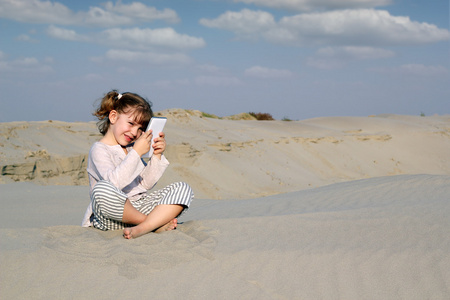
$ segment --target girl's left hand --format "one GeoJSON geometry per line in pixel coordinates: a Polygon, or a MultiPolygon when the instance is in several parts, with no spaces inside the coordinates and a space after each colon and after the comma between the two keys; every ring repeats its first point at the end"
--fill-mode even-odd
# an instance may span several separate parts
{"type": "Polygon", "coordinates": [[[154,150],[153,154],[161,156],[165,150],[166,146],[165,135],[162,131],[159,135],[159,137],[156,137],[152,140],[154,140],[154,142],[153,146],[154,150]]]}

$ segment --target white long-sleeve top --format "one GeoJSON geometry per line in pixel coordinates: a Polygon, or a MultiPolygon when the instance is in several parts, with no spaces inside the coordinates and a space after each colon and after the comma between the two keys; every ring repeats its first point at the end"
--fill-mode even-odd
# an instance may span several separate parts
{"type": "MultiPolygon", "coordinates": [[[[144,193],[153,188],[160,178],[169,164],[168,160],[162,155],[160,160],[154,155],[146,165],[137,152],[131,147],[127,148],[128,155],[125,153],[120,145],[110,146],[100,142],[95,142],[91,148],[89,154],[87,169],[89,179],[90,193],[97,182],[101,180],[107,180],[125,193],[130,201],[136,200],[144,193]]],[[[92,213],[92,200],[85,213],[82,223],[83,227],[93,226],[90,220],[92,213]]]]}

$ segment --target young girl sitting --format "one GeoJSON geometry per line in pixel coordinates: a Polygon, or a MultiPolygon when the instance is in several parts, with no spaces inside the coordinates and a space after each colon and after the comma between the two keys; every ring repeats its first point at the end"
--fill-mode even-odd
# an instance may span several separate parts
{"type": "Polygon", "coordinates": [[[193,197],[192,189],[184,182],[173,183],[160,190],[147,193],[158,181],[169,164],[163,153],[166,147],[165,134],[161,133],[155,137],[151,131],[144,132],[153,114],[150,104],[139,95],[132,93],[119,94],[115,89],[105,95],[94,114],[99,119],[98,128],[103,137],[100,141],[94,143],[90,150],[87,169],[89,180],[91,201],[83,219],[82,226],[86,227],[91,226],[103,230],[112,230],[123,229],[123,236],[127,239],[134,238],[150,232],[161,232],[175,229],[177,225],[177,217],[188,208],[193,197]],[[140,157],[150,150],[152,138],[154,151],[152,156],[147,165],[140,157]]]}

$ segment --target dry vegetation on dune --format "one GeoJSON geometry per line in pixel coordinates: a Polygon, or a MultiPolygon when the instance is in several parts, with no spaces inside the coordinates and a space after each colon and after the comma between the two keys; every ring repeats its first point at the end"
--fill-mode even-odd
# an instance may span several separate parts
{"type": "MultiPolygon", "coordinates": [[[[275,120],[271,114],[267,113],[260,113],[262,112],[254,113],[256,112],[241,113],[237,114],[228,116],[220,117],[216,115],[205,112],[203,112],[196,110],[184,110],[188,115],[195,116],[215,119],[234,120],[249,120],[268,121],[275,120]]],[[[289,119],[285,117],[281,120],[289,120],[289,119]]],[[[162,115],[161,111],[158,114],[162,115]]],[[[183,112],[184,111],[182,109],[181,112],[183,112]]]]}

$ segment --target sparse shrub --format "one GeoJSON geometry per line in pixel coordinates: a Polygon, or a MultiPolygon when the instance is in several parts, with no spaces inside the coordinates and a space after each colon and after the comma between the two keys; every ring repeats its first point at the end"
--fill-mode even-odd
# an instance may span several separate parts
{"type": "Polygon", "coordinates": [[[274,120],[274,119],[271,114],[267,113],[259,113],[249,112],[249,114],[256,118],[256,119],[261,121],[262,120],[274,120]]]}
{"type": "Polygon", "coordinates": [[[283,117],[282,121],[293,121],[291,119],[285,116],[286,117],[283,117]]]}
{"type": "Polygon", "coordinates": [[[223,117],[223,119],[232,120],[254,120],[257,118],[247,113],[240,113],[235,115],[223,117]]]}
{"type": "Polygon", "coordinates": [[[202,117],[210,118],[219,119],[219,117],[213,114],[205,113],[207,112],[202,112],[202,117]]]}

